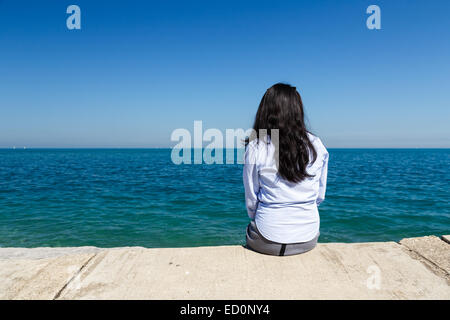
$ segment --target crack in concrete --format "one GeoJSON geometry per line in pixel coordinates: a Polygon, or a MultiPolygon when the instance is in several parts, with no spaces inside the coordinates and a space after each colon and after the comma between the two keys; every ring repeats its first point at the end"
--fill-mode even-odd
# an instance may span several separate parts
{"type": "Polygon", "coordinates": [[[57,293],[53,298],[52,300],[55,300],[59,298],[63,292],[68,286],[82,271],[89,263],[92,259],[96,257],[98,253],[94,253],[80,268],[69,280],[57,293]]]}
{"type": "Polygon", "coordinates": [[[449,244],[450,244],[450,241],[443,236],[441,236],[440,239],[445,242],[449,244]]]}
{"type": "Polygon", "coordinates": [[[427,268],[435,274],[439,276],[444,278],[449,284],[450,286],[450,274],[436,263],[424,256],[418,252],[412,249],[406,245],[396,242],[399,245],[406,249],[410,256],[412,258],[419,261],[424,264],[427,268]]]}

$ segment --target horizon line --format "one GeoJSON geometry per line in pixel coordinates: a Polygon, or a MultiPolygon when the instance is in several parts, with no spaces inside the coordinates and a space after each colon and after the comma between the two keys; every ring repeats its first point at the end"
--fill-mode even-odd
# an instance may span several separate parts
{"type": "MultiPolygon", "coordinates": [[[[140,149],[144,150],[145,149],[182,149],[184,148],[164,147],[31,147],[23,146],[21,147],[0,147],[0,150],[18,150],[16,151],[25,150],[70,150],[77,149],[82,150],[105,149],[103,150],[120,149],[128,149],[133,150],[140,149]]],[[[327,149],[450,149],[450,147],[430,147],[423,146],[419,147],[327,147],[327,149]]],[[[234,148],[220,148],[226,150],[244,149],[236,147],[234,148]]],[[[198,149],[215,149],[213,148],[207,148],[201,147],[203,148],[189,148],[193,150],[198,149]]]]}

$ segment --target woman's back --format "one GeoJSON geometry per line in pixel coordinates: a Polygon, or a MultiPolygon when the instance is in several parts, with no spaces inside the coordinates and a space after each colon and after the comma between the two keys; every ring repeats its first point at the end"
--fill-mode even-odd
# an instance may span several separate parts
{"type": "Polygon", "coordinates": [[[275,148],[273,143],[265,143],[256,139],[248,143],[245,156],[244,175],[244,182],[246,193],[246,200],[247,208],[250,218],[254,219],[259,232],[268,240],[280,243],[296,243],[309,241],[319,233],[320,220],[317,205],[324,200],[326,185],[328,158],[328,152],[318,137],[308,133],[308,137],[312,144],[317,154],[315,161],[311,163],[312,155],[306,169],[310,176],[297,183],[288,181],[279,175],[275,159],[275,148]]]}

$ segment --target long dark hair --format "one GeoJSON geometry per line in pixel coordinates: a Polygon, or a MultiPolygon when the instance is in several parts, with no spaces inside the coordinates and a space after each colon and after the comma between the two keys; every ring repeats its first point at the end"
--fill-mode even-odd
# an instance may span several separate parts
{"type": "Polygon", "coordinates": [[[253,130],[256,137],[251,137],[246,139],[246,146],[252,139],[257,139],[257,143],[263,138],[262,135],[267,135],[271,138],[271,130],[278,129],[278,146],[275,142],[275,154],[280,156],[276,159],[279,175],[286,180],[295,183],[300,182],[306,178],[312,176],[307,173],[306,168],[310,162],[314,162],[317,157],[317,153],[308,136],[308,131],[305,126],[303,105],[301,97],[296,88],[287,84],[277,83],[268,89],[261,100],[255,119],[253,130]]]}

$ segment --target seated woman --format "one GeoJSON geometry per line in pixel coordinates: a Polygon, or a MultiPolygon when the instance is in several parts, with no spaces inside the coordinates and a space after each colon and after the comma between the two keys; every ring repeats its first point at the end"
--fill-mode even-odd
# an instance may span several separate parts
{"type": "Polygon", "coordinates": [[[303,106],[301,98],[295,87],[279,83],[268,89],[261,100],[255,119],[253,133],[246,141],[245,160],[243,174],[247,210],[251,221],[247,228],[246,240],[247,248],[264,254],[284,256],[303,253],[314,248],[318,240],[320,222],[318,207],[325,197],[328,161],[329,154],[320,139],[309,132],[305,127],[303,106]]]}

